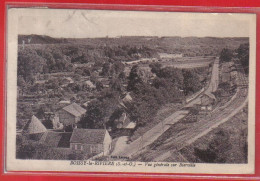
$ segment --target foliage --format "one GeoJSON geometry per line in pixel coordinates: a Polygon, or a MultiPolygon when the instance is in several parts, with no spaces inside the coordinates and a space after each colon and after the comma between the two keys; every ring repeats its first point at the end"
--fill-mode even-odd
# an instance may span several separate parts
{"type": "Polygon", "coordinates": [[[128,83],[127,90],[130,91],[138,91],[137,86],[138,84],[142,84],[143,83],[138,71],[139,71],[138,66],[139,65],[134,65],[131,69],[128,79],[128,83]]]}
{"type": "Polygon", "coordinates": [[[249,69],[249,44],[247,43],[245,44],[241,44],[237,50],[237,54],[238,52],[237,56],[243,67],[245,71],[245,73],[247,73],[248,75],[249,69]]]}
{"type": "Polygon", "coordinates": [[[80,152],[74,152],[70,154],[69,153],[68,158],[70,160],[83,160],[84,158],[84,154],[80,152]]]}
{"type": "Polygon", "coordinates": [[[233,54],[234,53],[230,50],[231,49],[226,48],[222,49],[222,50],[220,54],[220,61],[223,62],[227,62],[231,61],[233,54]]]}
{"type": "Polygon", "coordinates": [[[66,154],[63,153],[58,151],[53,148],[40,143],[35,141],[30,140],[24,136],[20,135],[21,136],[17,136],[16,143],[16,157],[19,159],[44,159],[59,160],[63,160],[67,159],[67,158],[66,154]]]}
{"type": "Polygon", "coordinates": [[[88,108],[86,113],[82,118],[80,121],[80,125],[81,124],[83,128],[90,128],[95,129],[104,128],[110,117],[114,111],[118,106],[118,100],[119,96],[117,92],[113,91],[105,90],[101,93],[101,96],[96,100],[92,102],[88,105],[88,108]]]}
{"type": "Polygon", "coordinates": [[[199,81],[199,77],[197,73],[193,70],[183,70],[184,84],[184,91],[185,95],[189,95],[190,93],[194,93],[198,91],[202,88],[201,82],[199,81]]]}
{"type": "Polygon", "coordinates": [[[34,74],[35,75],[37,73],[42,72],[44,64],[45,66],[46,64],[46,63],[42,57],[38,56],[38,55],[35,50],[29,49],[25,49],[22,51],[18,51],[18,76],[22,77],[25,81],[32,84],[35,80],[34,74]]]}
{"type": "Polygon", "coordinates": [[[195,155],[201,160],[204,162],[211,163],[225,163],[229,155],[226,154],[228,150],[232,149],[231,148],[231,145],[229,141],[230,136],[229,133],[222,129],[219,129],[215,134],[215,136],[211,141],[209,144],[208,148],[206,150],[202,150],[198,148],[195,148],[194,151],[195,155]]]}
{"type": "Polygon", "coordinates": [[[151,72],[157,75],[158,75],[162,67],[162,65],[160,63],[156,62],[157,63],[153,63],[148,66],[151,68],[151,72]]]}

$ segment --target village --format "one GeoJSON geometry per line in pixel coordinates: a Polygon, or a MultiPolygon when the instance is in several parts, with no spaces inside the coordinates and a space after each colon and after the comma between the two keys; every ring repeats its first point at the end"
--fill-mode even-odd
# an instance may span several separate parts
{"type": "MultiPolygon", "coordinates": [[[[60,101],[59,104],[63,107],[54,113],[46,112],[44,113],[47,120],[51,120],[51,124],[48,125],[44,124],[45,120],[39,120],[34,114],[23,128],[22,133],[28,136],[28,138],[54,148],[63,150],[66,149],[73,151],[85,153],[96,158],[109,155],[113,152],[112,147],[112,142],[113,138],[111,136],[112,127],[105,127],[105,129],[83,129],[79,122],[86,111],[89,101],[84,103],[81,105],[67,101],[60,101]]],[[[215,95],[210,92],[205,92],[203,95],[204,88],[186,99],[182,105],[186,105],[196,98],[201,95],[198,103],[191,107],[187,106],[185,108],[189,110],[189,114],[183,119],[187,122],[195,122],[203,117],[213,110],[217,102],[215,95]]],[[[125,110],[118,119],[114,121],[116,129],[120,129],[123,133],[134,131],[137,122],[131,122],[125,110]]],[[[236,78],[236,71],[228,71],[230,67],[229,62],[222,65],[223,72],[221,82],[230,82],[235,84],[236,78]]],[[[122,109],[127,109],[127,105],[131,104],[132,100],[131,94],[127,93],[122,99],[119,105],[122,109]]],[[[93,89],[95,88],[93,84],[89,82],[89,87],[93,89]]],[[[115,158],[115,155],[110,157],[115,158]]]]}
{"type": "MultiPolygon", "coordinates": [[[[169,146],[164,147],[164,139],[169,136],[174,139],[179,137],[173,137],[169,135],[169,130],[177,129],[180,123],[183,130],[198,126],[209,119],[214,119],[213,115],[221,109],[225,109],[227,102],[232,102],[240,90],[239,86],[247,86],[244,69],[239,62],[235,50],[230,51],[229,57],[224,59],[222,54],[216,55],[200,55],[192,57],[178,52],[166,53],[162,52],[154,53],[152,49],[142,47],[117,47],[113,49],[106,46],[88,51],[78,45],[76,52],[72,54],[67,44],[50,45],[46,44],[32,47],[31,41],[26,43],[23,40],[19,47],[21,54],[19,58],[23,61],[33,59],[42,61],[40,72],[27,73],[23,63],[18,80],[17,100],[18,104],[17,121],[17,157],[23,159],[58,159],[85,160],[89,159],[102,160],[118,159],[129,160],[140,160],[145,152],[154,156],[157,161],[163,160],[169,146]],[[132,53],[129,61],[118,61],[130,55],[123,56],[117,52],[125,49],[132,53]],[[53,46],[53,50],[43,50],[41,46],[53,46]],[[108,49],[105,55],[95,53],[108,49]],[[87,54],[95,58],[90,60],[86,58],[87,54]],[[50,64],[43,61],[50,61],[57,63],[50,64]],[[157,147],[163,147],[159,151],[155,151],[157,147]],[[64,48],[60,53],[60,46],[64,48]],[[164,157],[157,156],[161,153],[164,157]],[[30,53],[34,56],[26,56],[30,53]]],[[[202,132],[209,129],[215,122],[208,121],[202,132]]],[[[183,149],[186,145],[186,140],[182,143],[176,141],[183,149]]],[[[193,133],[199,134],[199,131],[193,133]]]]}

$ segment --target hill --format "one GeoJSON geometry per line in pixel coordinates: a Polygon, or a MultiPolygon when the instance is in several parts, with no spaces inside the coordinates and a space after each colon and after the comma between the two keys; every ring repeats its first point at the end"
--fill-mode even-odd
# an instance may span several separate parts
{"type": "Polygon", "coordinates": [[[41,35],[18,35],[18,44],[23,44],[23,42],[26,44],[53,44],[64,43],[69,42],[66,39],[62,38],[54,38],[49,36],[41,35]]]}

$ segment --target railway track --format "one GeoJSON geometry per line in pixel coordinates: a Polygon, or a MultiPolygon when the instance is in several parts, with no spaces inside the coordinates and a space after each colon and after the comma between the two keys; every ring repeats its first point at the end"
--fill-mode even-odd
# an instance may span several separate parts
{"type": "Polygon", "coordinates": [[[242,67],[238,66],[237,77],[237,90],[236,97],[225,105],[225,108],[220,108],[216,110],[213,111],[211,115],[207,116],[203,119],[194,124],[188,128],[180,132],[176,135],[172,135],[176,137],[174,139],[170,138],[169,139],[165,141],[165,145],[160,147],[160,152],[158,155],[158,149],[153,160],[156,161],[163,161],[173,154],[177,152],[186,146],[187,146],[195,141],[203,135],[202,133],[205,132],[205,134],[211,130],[209,129],[213,129],[214,125],[219,125],[217,124],[222,123],[221,120],[228,120],[227,118],[231,116],[232,118],[232,111],[239,109],[240,110],[243,103],[245,104],[247,100],[248,90],[248,80],[245,75],[242,67]],[[166,151],[165,150],[171,150],[169,151],[164,152],[166,151]]]}

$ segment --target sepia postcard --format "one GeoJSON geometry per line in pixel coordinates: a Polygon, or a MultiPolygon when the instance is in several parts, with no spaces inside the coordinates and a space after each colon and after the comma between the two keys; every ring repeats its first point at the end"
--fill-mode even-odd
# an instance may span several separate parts
{"type": "Polygon", "coordinates": [[[7,24],[6,99],[5,171],[56,171],[67,172],[174,173],[249,174],[253,174],[255,169],[255,89],[256,39],[256,15],[245,13],[209,13],[91,10],[33,8],[8,8],[7,24]]]}

